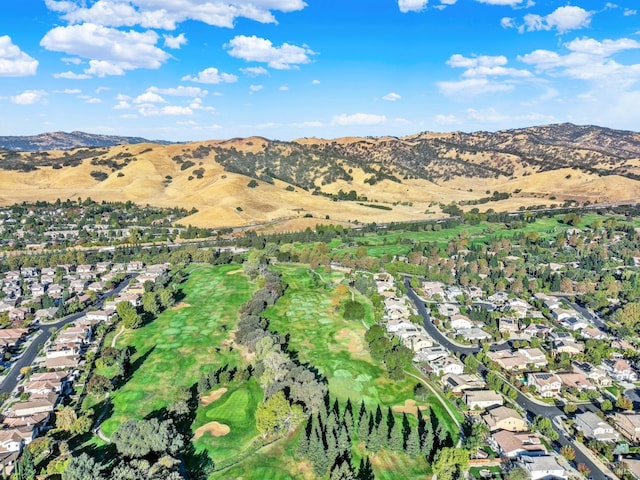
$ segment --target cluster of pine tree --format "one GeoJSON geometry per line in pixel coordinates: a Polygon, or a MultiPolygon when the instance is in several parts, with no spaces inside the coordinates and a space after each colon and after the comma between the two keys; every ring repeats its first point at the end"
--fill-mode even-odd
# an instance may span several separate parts
{"type": "Polygon", "coordinates": [[[300,458],[309,460],[313,466],[314,472],[319,477],[330,471],[330,480],[345,480],[349,479],[368,480],[375,478],[373,470],[368,458],[362,459],[357,469],[352,456],[352,447],[359,442],[365,445],[368,453],[374,454],[383,449],[406,453],[410,458],[423,454],[428,462],[432,462],[436,452],[445,447],[450,447],[454,444],[449,433],[433,414],[425,418],[419,409],[417,415],[417,425],[409,420],[405,412],[401,417],[394,415],[390,407],[385,414],[379,404],[374,411],[370,409],[362,402],[357,412],[348,399],[343,409],[336,399],[332,406],[329,401],[316,413],[310,416],[297,447],[297,454],[300,458]]]}

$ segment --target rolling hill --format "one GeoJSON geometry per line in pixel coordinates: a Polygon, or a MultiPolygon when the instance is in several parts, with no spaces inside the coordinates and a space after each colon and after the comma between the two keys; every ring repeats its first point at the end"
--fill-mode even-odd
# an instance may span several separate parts
{"type": "Polygon", "coordinates": [[[0,204],[10,204],[19,201],[90,197],[95,200],[129,200],[145,205],[196,207],[199,211],[184,222],[200,226],[231,226],[280,222],[280,228],[296,228],[321,221],[360,222],[381,222],[432,218],[441,215],[440,207],[455,202],[464,209],[516,210],[521,207],[561,204],[567,201],[599,203],[635,201],[640,197],[640,134],[597,127],[560,124],[496,132],[452,133],[427,132],[405,137],[378,137],[326,139],[306,138],[286,142],[257,137],[179,144],[135,143],[106,147],[86,147],[38,152],[0,151],[0,204]]]}

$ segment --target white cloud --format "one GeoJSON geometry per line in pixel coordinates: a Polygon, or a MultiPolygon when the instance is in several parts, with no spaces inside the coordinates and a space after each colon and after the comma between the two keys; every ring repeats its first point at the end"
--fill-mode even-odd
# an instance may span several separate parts
{"type": "Polygon", "coordinates": [[[514,19],[510,17],[503,17],[500,22],[501,26],[504,28],[516,28],[516,24],[514,19]]]}
{"type": "Polygon", "coordinates": [[[85,103],[92,104],[98,104],[102,103],[102,100],[98,98],[93,97],[85,100],[85,103]]]}
{"type": "Polygon", "coordinates": [[[527,70],[506,67],[508,60],[504,55],[494,56],[482,56],[468,57],[458,54],[454,54],[445,63],[454,68],[464,68],[461,80],[453,81],[443,81],[436,83],[443,94],[451,96],[474,96],[487,93],[505,92],[513,90],[515,80],[533,77],[532,73],[527,70]]]}
{"type": "Polygon", "coordinates": [[[99,0],[88,6],[84,0],[44,0],[48,8],[61,14],[63,19],[71,23],[83,23],[87,22],[116,27],[129,26],[169,30],[174,30],[178,24],[188,20],[198,21],[214,26],[232,28],[237,18],[245,18],[264,23],[277,23],[272,11],[290,12],[301,10],[307,5],[303,0],[228,0],[223,2],[217,1],[189,0],[132,0],[128,1],[116,0],[99,0]]]}
{"type": "Polygon", "coordinates": [[[313,85],[317,85],[321,83],[320,80],[316,79],[315,79],[311,82],[313,85]]]}
{"type": "Polygon", "coordinates": [[[477,2],[485,4],[500,6],[509,6],[513,7],[517,6],[521,4],[523,0],[476,0],[477,2]]]}
{"type": "Polygon", "coordinates": [[[14,77],[35,75],[39,64],[39,62],[25,53],[17,46],[13,43],[11,37],[5,35],[0,37],[0,77],[14,77]]]}
{"type": "Polygon", "coordinates": [[[193,114],[193,110],[189,107],[175,106],[167,106],[159,108],[155,106],[142,106],[139,111],[141,115],[146,116],[188,116],[193,114]]]}
{"type": "Polygon", "coordinates": [[[632,16],[637,14],[637,10],[633,9],[625,8],[624,12],[623,13],[624,16],[632,16]]]}
{"type": "Polygon", "coordinates": [[[285,43],[278,47],[274,46],[270,40],[255,36],[249,36],[239,35],[230,40],[225,46],[231,56],[248,61],[267,63],[268,67],[280,70],[284,70],[294,68],[300,64],[306,64],[310,62],[310,56],[316,53],[306,46],[298,46],[285,43]]]}
{"type": "Polygon", "coordinates": [[[176,96],[189,97],[203,97],[207,95],[209,91],[199,88],[201,87],[184,86],[180,85],[180,86],[173,88],[160,88],[153,86],[149,87],[146,91],[164,95],[176,96]]]}
{"type": "Polygon", "coordinates": [[[382,99],[388,101],[393,101],[391,102],[398,100],[402,98],[400,95],[394,92],[391,92],[386,95],[382,97],[382,99]]]}
{"type": "Polygon", "coordinates": [[[428,3],[428,0],[398,0],[398,5],[400,12],[404,13],[411,12],[419,12],[425,9],[428,3]]]}
{"type": "Polygon", "coordinates": [[[187,40],[183,32],[177,36],[173,36],[165,34],[163,36],[164,40],[164,44],[167,48],[176,49],[180,49],[182,45],[187,45],[187,40]]]}
{"type": "Polygon", "coordinates": [[[288,91],[289,89],[290,88],[286,85],[281,85],[283,86],[280,86],[278,90],[281,91],[288,91]]]}
{"type": "Polygon", "coordinates": [[[73,57],[65,57],[60,60],[67,64],[79,65],[80,64],[84,61],[83,60],[79,58],[73,57]]]}
{"type": "Polygon", "coordinates": [[[19,94],[11,97],[10,98],[12,103],[20,105],[32,105],[40,102],[47,94],[44,90],[27,90],[19,94]]]}
{"type": "Polygon", "coordinates": [[[140,104],[157,103],[166,103],[166,100],[156,93],[148,91],[140,95],[135,98],[134,103],[140,104]]]}
{"type": "Polygon", "coordinates": [[[474,78],[470,79],[457,81],[446,81],[438,82],[437,85],[441,92],[448,96],[458,96],[462,95],[467,96],[474,96],[487,93],[506,92],[513,90],[514,86],[513,84],[493,82],[485,78],[474,78]]]}
{"type": "Polygon", "coordinates": [[[70,71],[58,73],[53,74],[54,79],[55,78],[59,78],[75,80],[82,80],[91,78],[91,75],[85,74],[81,74],[75,73],[71,71],[70,71]]]}
{"type": "Polygon", "coordinates": [[[117,104],[112,108],[117,109],[123,109],[125,110],[131,108],[131,104],[126,100],[120,100],[118,104],[117,104]]]}
{"type": "Polygon", "coordinates": [[[303,122],[291,123],[290,126],[296,128],[302,128],[311,127],[316,128],[325,126],[324,125],[324,123],[319,121],[307,121],[303,122]]]}
{"type": "Polygon", "coordinates": [[[387,122],[387,117],[383,115],[360,113],[353,114],[343,114],[337,115],[332,118],[331,124],[334,125],[346,126],[353,125],[375,125],[382,124],[387,122]]]}
{"type": "Polygon", "coordinates": [[[63,52],[85,58],[91,59],[89,68],[84,73],[100,76],[111,75],[121,75],[126,71],[140,68],[157,69],[169,58],[168,54],[156,46],[158,35],[152,31],[141,32],[133,31],[122,31],[90,23],[79,25],[73,25],[65,27],[56,27],[46,33],[40,43],[45,48],[52,51],[63,52]]]}
{"type": "Polygon", "coordinates": [[[215,108],[210,106],[205,106],[201,98],[194,98],[190,104],[189,103],[189,108],[193,110],[210,111],[215,111],[215,108]]]}
{"type": "Polygon", "coordinates": [[[257,92],[263,90],[264,86],[262,85],[250,85],[249,88],[249,92],[252,93],[257,92]]]}
{"type": "Polygon", "coordinates": [[[564,6],[558,8],[550,14],[544,17],[536,14],[529,14],[524,17],[524,21],[527,31],[551,30],[555,28],[560,33],[564,33],[568,31],[588,27],[590,24],[591,18],[594,13],[575,6],[564,6]]]}
{"type": "Polygon", "coordinates": [[[459,124],[461,123],[459,119],[454,115],[452,114],[447,115],[441,114],[439,114],[435,116],[435,120],[437,124],[442,125],[452,125],[459,124]]]}
{"type": "Polygon", "coordinates": [[[263,67],[249,67],[245,68],[241,68],[240,70],[243,74],[254,77],[256,76],[263,75],[267,75],[270,73],[263,67]]]}
{"type": "Polygon", "coordinates": [[[83,92],[79,89],[66,89],[61,92],[61,93],[73,95],[77,95],[83,92]]]}
{"type": "Polygon", "coordinates": [[[217,68],[209,67],[194,76],[189,75],[182,77],[182,81],[190,81],[199,83],[210,84],[228,83],[232,83],[236,82],[239,78],[235,75],[226,73],[219,72],[217,68]]]}

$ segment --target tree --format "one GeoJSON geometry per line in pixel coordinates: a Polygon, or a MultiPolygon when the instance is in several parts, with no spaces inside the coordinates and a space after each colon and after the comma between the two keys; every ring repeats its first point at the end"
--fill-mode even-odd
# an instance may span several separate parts
{"type": "Polygon", "coordinates": [[[131,328],[133,329],[138,328],[142,325],[142,321],[140,316],[137,312],[136,308],[128,302],[124,301],[119,303],[116,308],[116,312],[126,328],[131,328]]]}
{"type": "Polygon", "coordinates": [[[508,480],[527,480],[530,478],[528,473],[525,469],[521,467],[516,467],[518,468],[513,468],[507,473],[506,478],[508,480]]]}
{"type": "Polygon", "coordinates": [[[63,407],[55,413],[55,424],[56,428],[60,429],[67,432],[70,432],[73,425],[77,420],[77,415],[74,408],[68,406],[63,407]]]}
{"type": "Polygon", "coordinates": [[[620,395],[616,403],[616,407],[622,410],[633,410],[633,404],[632,400],[628,397],[620,395]]]}
{"type": "Polygon", "coordinates": [[[161,456],[166,454],[175,455],[184,445],[184,441],[182,437],[175,429],[171,420],[160,422],[158,419],[154,418],[149,420],[128,420],[121,424],[112,437],[112,441],[121,455],[132,458],[141,458],[153,453],[161,456]]]}
{"type": "Polygon", "coordinates": [[[475,421],[471,426],[471,430],[469,434],[465,439],[465,447],[476,452],[476,458],[479,449],[484,445],[490,433],[488,427],[486,423],[482,421],[475,421]]]}
{"type": "MultiPolygon", "coordinates": [[[[151,291],[146,291],[142,296],[142,307],[145,312],[155,316],[159,313],[159,306],[157,296],[155,292],[151,291]]],[[[147,281],[144,285],[146,286],[147,281]]]]}
{"type": "Polygon", "coordinates": [[[604,399],[601,404],[599,408],[603,411],[601,412],[607,412],[613,410],[613,405],[610,399],[604,399]]]}
{"type": "Polygon", "coordinates": [[[586,477],[589,477],[590,473],[590,469],[583,463],[579,463],[577,466],[577,468],[578,472],[579,472],[586,477]]]}
{"type": "Polygon", "coordinates": [[[549,418],[541,416],[536,416],[534,422],[534,426],[541,434],[549,439],[549,440],[554,441],[558,439],[559,435],[553,428],[551,420],[549,418]]]}
{"type": "Polygon", "coordinates": [[[461,449],[449,447],[445,447],[438,451],[435,456],[432,466],[432,470],[439,480],[454,480],[462,477],[462,473],[466,471],[469,465],[469,452],[465,449],[461,449]]]}
{"type": "Polygon", "coordinates": [[[104,376],[100,375],[94,374],[88,382],[87,385],[87,390],[92,393],[103,394],[109,392],[113,390],[113,385],[110,379],[104,376]]]}
{"type": "Polygon", "coordinates": [[[260,405],[255,413],[257,430],[265,436],[271,434],[284,432],[285,433],[296,427],[304,418],[303,408],[298,405],[291,405],[287,400],[282,391],[279,391],[260,405]]]}
{"type": "Polygon", "coordinates": [[[100,480],[104,479],[102,474],[103,466],[96,462],[93,458],[83,452],[82,454],[77,457],[72,458],[62,475],[62,480],[100,480]]]}
{"type": "Polygon", "coordinates": [[[577,405],[571,401],[564,406],[564,410],[565,414],[569,415],[575,413],[577,410],[577,405]]]}
{"type": "Polygon", "coordinates": [[[567,445],[566,445],[561,448],[560,452],[562,456],[564,456],[567,460],[571,461],[575,460],[576,455],[575,451],[571,446],[567,445]]]}

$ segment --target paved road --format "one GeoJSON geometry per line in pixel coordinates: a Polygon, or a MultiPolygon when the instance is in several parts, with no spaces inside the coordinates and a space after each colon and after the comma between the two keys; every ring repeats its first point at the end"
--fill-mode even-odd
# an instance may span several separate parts
{"type": "Polygon", "coordinates": [[[22,367],[31,366],[38,354],[39,349],[59,328],[80,318],[91,308],[97,307],[101,307],[105,299],[110,296],[119,294],[129,283],[131,277],[127,277],[114,289],[110,291],[99,295],[95,303],[84,310],[64,317],[55,323],[41,324],[41,330],[36,335],[21,356],[16,360],[5,378],[0,384],[0,393],[11,393],[15,388],[19,381],[17,378],[22,367]]]}
{"type": "MultiPolygon", "coordinates": [[[[407,288],[407,294],[414,303],[418,312],[424,318],[424,326],[426,330],[434,339],[448,350],[452,352],[464,355],[472,354],[480,350],[480,346],[462,346],[453,342],[438,330],[433,323],[429,314],[425,307],[424,303],[413,290],[409,283],[409,279],[405,277],[405,285],[407,288]]],[[[552,422],[553,427],[559,435],[559,439],[556,443],[560,446],[558,449],[565,445],[569,445],[573,447],[576,453],[575,464],[583,463],[591,470],[591,477],[595,480],[605,480],[607,477],[600,467],[587,455],[582,451],[585,447],[572,440],[565,437],[566,432],[552,422]]],[[[515,401],[528,415],[531,420],[536,416],[542,416],[551,419],[557,416],[565,414],[564,412],[555,406],[547,405],[543,405],[532,400],[519,391],[515,401]]],[[[478,371],[485,377],[489,371],[484,365],[480,365],[478,371]]],[[[493,351],[494,346],[490,347],[493,351]]]]}

